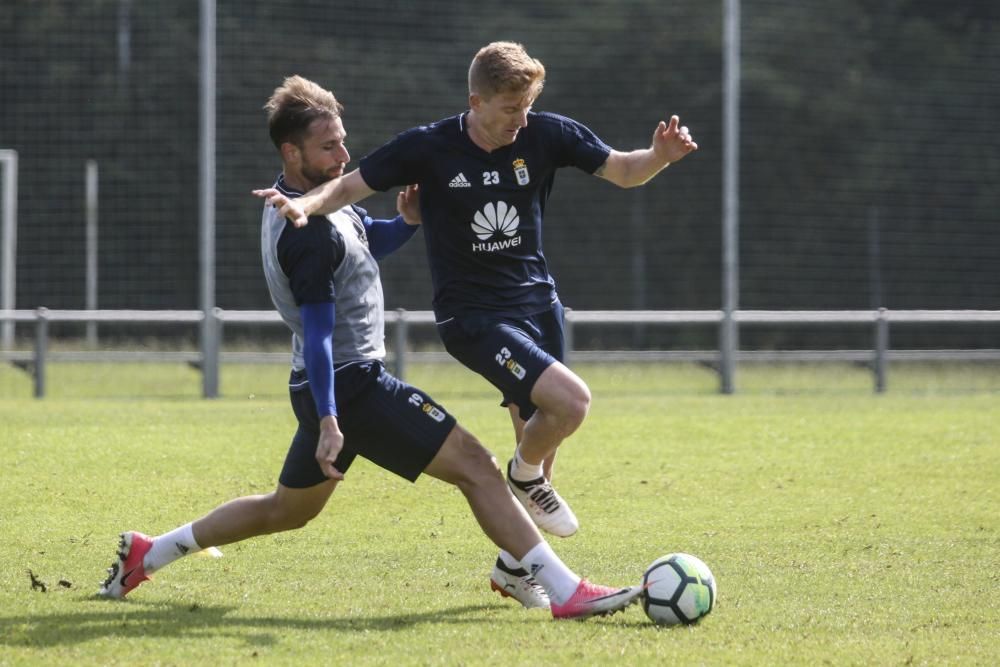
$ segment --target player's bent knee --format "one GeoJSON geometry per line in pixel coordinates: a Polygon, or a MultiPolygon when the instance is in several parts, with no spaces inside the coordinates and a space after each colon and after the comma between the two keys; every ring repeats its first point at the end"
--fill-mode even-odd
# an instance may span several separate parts
{"type": "Polygon", "coordinates": [[[562,436],[566,437],[575,432],[583,422],[589,412],[590,404],[589,390],[588,392],[564,397],[561,401],[547,409],[539,406],[539,411],[549,423],[550,427],[561,432],[562,436]]]}
{"type": "Polygon", "coordinates": [[[321,513],[331,492],[336,485],[335,481],[331,486],[320,490],[318,486],[311,489],[288,491],[273,494],[269,508],[268,515],[269,532],[279,532],[299,529],[304,527],[321,513]]]}
{"type": "Polygon", "coordinates": [[[588,387],[581,382],[581,386],[577,389],[566,403],[566,407],[564,415],[564,420],[575,427],[580,425],[588,414],[591,402],[591,395],[588,387]]]}
{"type": "Polygon", "coordinates": [[[549,367],[540,377],[532,391],[531,398],[540,411],[566,428],[573,430],[580,425],[588,413],[591,401],[591,392],[585,382],[578,376],[562,364],[557,363],[549,367]]]}
{"type": "Polygon", "coordinates": [[[503,483],[503,478],[498,462],[491,452],[484,447],[475,436],[460,427],[456,427],[427,471],[434,476],[456,485],[464,492],[492,484],[503,483]]]}
{"type": "Polygon", "coordinates": [[[274,516],[274,521],[277,531],[285,531],[301,529],[320,514],[322,507],[317,508],[313,507],[297,507],[295,508],[285,508],[274,516]]]}
{"type": "Polygon", "coordinates": [[[476,478],[484,477],[488,478],[501,475],[497,460],[489,450],[474,436],[465,432],[462,443],[462,469],[466,476],[476,478]]]}
{"type": "Polygon", "coordinates": [[[474,477],[477,481],[493,482],[498,481],[503,482],[503,475],[496,457],[480,443],[476,440],[468,449],[469,456],[468,458],[470,475],[474,477]]]}

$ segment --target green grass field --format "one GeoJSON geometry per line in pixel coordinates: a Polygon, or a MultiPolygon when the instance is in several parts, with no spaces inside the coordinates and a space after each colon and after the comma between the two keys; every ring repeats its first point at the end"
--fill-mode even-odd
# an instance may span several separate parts
{"type": "MultiPolygon", "coordinates": [[[[650,624],[638,606],[606,619],[558,623],[541,611],[527,612],[489,592],[487,577],[496,551],[478,531],[458,492],[430,478],[412,485],[359,461],[322,515],[303,530],[224,547],[224,559],[189,557],[163,570],[122,603],[93,597],[124,528],[156,534],[197,517],[229,497],[271,490],[293,427],[280,366],[225,368],[222,400],[199,401],[199,375],[184,366],[55,364],[49,370],[49,398],[35,402],[27,375],[5,366],[0,374],[0,664],[426,664],[430,665],[641,664],[787,665],[997,664],[1000,660],[1000,378],[997,366],[893,367],[888,394],[873,396],[869,372],[845,365],[741,368],[738,395],[717,396],[715,375],[703,368],[675,365],[581,366],[595,396],[591,416],[562,452],[556,482],[583,522],[580,534],[553,544],[571,568],[603,584],[637,583],[647,563],[672,550],[693,553],[711,565],[719,585],[719,606],[698,626],[663,630],[650,624]],[[28,569],[49,588],[33,591],[28,569]]],[[[493,389],[454,364],[414,367],[408,379],[427,389],[505,461],[512,449],[508,420],[493,389]]]]}

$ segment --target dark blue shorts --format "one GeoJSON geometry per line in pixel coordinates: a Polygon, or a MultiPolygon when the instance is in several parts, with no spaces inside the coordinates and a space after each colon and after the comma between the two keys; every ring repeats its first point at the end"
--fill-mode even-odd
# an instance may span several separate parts
{"type": "MultiPolygon", "coordinates": [[[[391,375],[380,362],[368,362],[337,368],[334,377],[339,426],[344,436],[344,446],[333,465],[344,474],[358,455],[410,481],[414,481],[433,459],[454,427],[457,421],[425,393],[391,375]]],[[[319,419],[305,372],[293,371],[289,381],[291,403],[298,422],[298,428],[290,447],[279,478],[280,484],[292,488],[307,488],[328,480],[314,457],[319,436],[319,419]]]]}
{"type": "Polygon", "coordinates": [[[557,300],[549,311],[517,319],[502,317],[495,318],[486,316],[456,317],[438,324],[438,331],[447,351],[464,365],[481,375],[501,391],[503,398],[501,405],[517,404],[522,419],[527,420],[535,413],[537,407],[530,400],[531,391],[543,371],[557,361],[564,360],[564,309],[557,300]]]}

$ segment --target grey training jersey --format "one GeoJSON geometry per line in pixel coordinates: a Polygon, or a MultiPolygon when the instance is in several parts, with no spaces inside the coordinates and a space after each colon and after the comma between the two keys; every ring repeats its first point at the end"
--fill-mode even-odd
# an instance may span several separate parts
{"type": "MultiPolygon", "coordinates": [[[[261,233],[263,267],[272,301],[283,320],[292,331],[292,367],[296,370],[304,370],[303,345],[303,327],[299,306],[303,303],[334,302],[336,314],[333,336],[333,357],[336,366],[384,358],[384,304],[378,265],[370,251],[362,219],[356,210],[349,206],[326,216],[314,216],[305,227],[296,228],[272,206],[264,205],[261,233]]],[[[281,177],[275,187],[288,197],[296,197],[303,194],[288,187],[281,177]]]]}

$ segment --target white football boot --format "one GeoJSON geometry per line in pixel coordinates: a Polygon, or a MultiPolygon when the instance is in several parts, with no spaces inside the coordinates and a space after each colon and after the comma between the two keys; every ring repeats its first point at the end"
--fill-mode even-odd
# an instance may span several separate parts
{"type": "Polygon", "coordinates": [[[513,479],[511,473],[512,460],[507,465],[507,482],[514,496],[522,504],[533,521],[539,528],[551,534],[561,537],[572,536],[579,528],[578,520],[568,505],[559,495],[548,480],[543,477],[524,482],[513,479]]]}
{"type": "Polygon", "coordinates": [[[524,608],[539,608],[550,609],[549,597],[543,588],[532,575],[522,568],[510,568],[498,557],[495,565],[491,574],[491,589],[499,593],[504,597],[510,597],[520,602],[524,608]]]}

